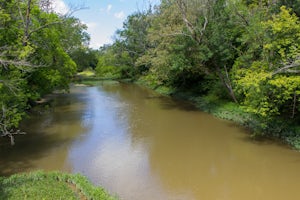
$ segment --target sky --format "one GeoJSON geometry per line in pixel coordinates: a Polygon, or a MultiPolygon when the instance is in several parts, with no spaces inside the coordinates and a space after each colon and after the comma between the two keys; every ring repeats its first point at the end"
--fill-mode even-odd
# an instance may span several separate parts
{"type": "Polygon", "coordinates": [[[69,10],[73,8],[83,7],[87,7],[87,9],[83,9],[76,12],[72,15],[78,18],[87,25],[88,29],[87,31],[90,35],[91,39],[90,43],[90,47],[94,49],[98,49],[102,45],[111,43],[113,39],[113,36],[116,30],[122,28],[123,23],[127,16],[139,10],[145,10],[151,2],[152,5],[157,4],[161,1],[159,0],[54,0],[54,10],[61,14],[65,14],[69,10]]]}

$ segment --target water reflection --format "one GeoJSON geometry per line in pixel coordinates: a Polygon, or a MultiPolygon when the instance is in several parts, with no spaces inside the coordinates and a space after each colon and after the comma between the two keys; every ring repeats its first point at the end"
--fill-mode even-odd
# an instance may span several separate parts
{"type": "Polygon", "coordinates": [[[86,108],[86,99],[82,93],[86,90],[83,88],[74,88],[71,94],[56,95],[54,104],[56,105],[52,111],[41,114],[37,113],[33,114],[22,125],[22,129],[28,134],[17,136],[16,139],[16,145],[12,147],[8,140],[2,139],[1,141],[0,156],[0,175],[9,175],[15,173],[34,170],[34,169],[55,170],[61,169],[65,171],[72,171],[67,161],[69,144],[79,135],[88,131],[88,126],[81,125],[79,122],[86,108]]]}
{"type": "Polygon", "coordinates": [[[276,144],[252,141],[240,128],[231,123],[218,120],[207,114],[199,112],[191,105],[185,102],[175,101],[168,97],[161,96],[144,88],[129,84],[103,84],[98,87],[74,87],[70,94],[56,96],[57,105],[53,112],[40,116],[33,116],[24,125],[29,135],[18,137],[16,147],[12,148],[4,143],[0,148],[0,174],[9,174],[14,172],[38,169],[78,172],[85,174],[96,184],[102,185],[112,193],[116,193],[123,199],[198,199],[228,199],[233,200],[246,199],[296,199],[300,197],[298,186],[300,161],[298,153],[276,144]]]}

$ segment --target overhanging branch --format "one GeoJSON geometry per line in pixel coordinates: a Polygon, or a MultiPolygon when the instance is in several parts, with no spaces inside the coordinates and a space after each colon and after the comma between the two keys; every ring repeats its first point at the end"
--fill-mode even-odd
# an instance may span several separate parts
{"type": "Polygon", "coordinates": [[[7,120],[7,116],[6,115],[7,110],[2,104],[2,111],[1,109],[2,115],[0,121],[0,136],[5,137],[9,137],[10,139],[11,145],[14,145],[15,143],[14,139],[14,135],[26,134],[26,133],[19,130],[13,130],[8,128],[6,122],[5,124],[5,120],[7,120]]]}
{"type": "Polygon", "coordinates": [[[276,70],[272,73],[272,76],[274,76],[281,73],[289,73],[300,74],[300,70],[296,69],[293,69],[299,67],[300,67],[300,57],[298,57],[298,58],[294,60],[280,68],[276,70]]]}

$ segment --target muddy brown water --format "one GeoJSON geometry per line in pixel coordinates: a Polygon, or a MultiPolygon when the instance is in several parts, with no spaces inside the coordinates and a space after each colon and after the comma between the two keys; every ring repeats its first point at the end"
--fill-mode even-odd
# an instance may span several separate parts
{"type": "Polygon", "coordinates": [[[58,170],[86,175],[93,183],[105,187],[110,193],[118,195],[120,199],[131,200],[224,200],[251,200],[258,199],[267,200],[300,199],[300,153],[270,141],[257,142],[250,139],[243,129],[230,122],[217,119],[210,115],[197,110],[187,102],[177,101],[132,84],[103,83],[96,87],[71,87],[71,94],[62,94],[55,97],[55,106],[52,111],[42,114],[34,114],[22,124],[27,135],[17,137],[15,146],[11,147],[8,141],[1,139],[0,148],[0,175],[8,175],[13,173],[37,170],[58,170]]]}

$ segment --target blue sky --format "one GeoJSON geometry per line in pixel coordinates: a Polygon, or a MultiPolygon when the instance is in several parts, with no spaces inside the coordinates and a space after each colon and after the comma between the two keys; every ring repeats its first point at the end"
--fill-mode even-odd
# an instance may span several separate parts
{"type": "Polygon", "coordinates": [[[111,42],[115,31],[118,29],[122,28],[122,25],[127,16],[138,10],[145,10],[149,4],[156,4],[161,0],[54,0],[54,6],[56,11],[62,13],[75,6],[76,7],[81,6],[88,7],[88,9],[81,10],[74,13],[73,15],[89,26],[87,32],[91,35],[90,47],[96,49],[97,49],[104,44],[107,44],[111,42]]]}

